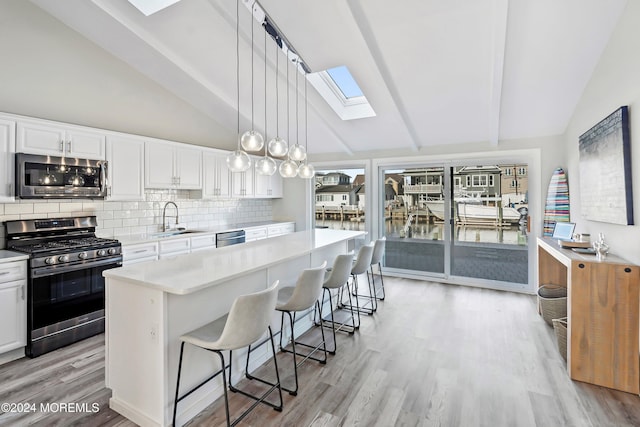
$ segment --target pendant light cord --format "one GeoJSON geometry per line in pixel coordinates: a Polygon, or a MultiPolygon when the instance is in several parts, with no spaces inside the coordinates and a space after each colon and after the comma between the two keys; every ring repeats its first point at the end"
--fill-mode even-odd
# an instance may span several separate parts
{"type": "Polygon", "coordinates": [[[254,28],[253,9],[252,5],[251,24],[251,130],[254,131],[254,28]]]}
{"type": "Polygon", "coordinates": [[[279,87],[278,83],[279,77],[279,51],[278,53],[279,48],[276,40],[275,46],[276,48],[276,69],[275,78],[276,100],[276,137],[279,137],[279,87]]]}
{"type": "MultiPolygon", "coordinates": [[[[265,93],[264,104],[264,115],[265,119],[264,132],[264,140],[266,141],[268,140],[267,133],[267,33],[265,28],[264,35],[264,89],[265,93]]],[[[264,144],[265,152],[265,157],[267,157],[268,148],[268,144],[266,143],[264,144]]]]}
{"type": "Polygon", "coordinates": [[[237,126],[238,150],[240,150],[240,99],[239,66],[239,4],[240,0],[236,0],[236,73],[237,81],[236,79],[237,87],[237,126]]]}
{"type": "MultiPolygon", "coordinates": [[[[291,140],[290,135],[290,113],[289,102],[290,104],[289,97],[290,93],[289,84],[289,65],[288,67],[289,59],[289,51],[288,48],[286,53],[287,57],[286,77],[287,81],[287,137],[289,142],[291,140]]],[[[288,143],[287,141],[287,145],[288,147],[288,143]]]]}
{"type": "Polygon", "coordinates": [[[307,152],[307,156],[305,158],[305,164],[307,164],[308,152],[308,109],[307,88],[307,80],[305,75],[304,89],[305,105],[305,148],[307,152]]]}
{"type": "Polygon", "coordinates": [[[299,97],[298,84],[298,80],[299,70],[297,69],[298,65],[298,63],[296,59],[295,66],[295,84],[296,106],[296,145],[299,145],[299,120],[298,109],[299,111],[298,102],[299,97]]]}

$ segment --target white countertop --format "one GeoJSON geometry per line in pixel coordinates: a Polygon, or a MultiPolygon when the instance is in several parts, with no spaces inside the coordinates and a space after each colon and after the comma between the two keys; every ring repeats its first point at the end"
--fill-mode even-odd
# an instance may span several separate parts
{"type": "Polygon", "coordinates": [[[122,245],[128,245],[158,241],[162,241],[170,239],[186,238],[209,234],[213,234],[222,232],[246,229],[258,227],[263,227],[280,224],[292,223],[295,221],[262,221],[260,222],[256,222],[240,223],[231,225],[221,226],[210,229],[197,229],[192,232],[161,237],[155,236],[158,233],[146,234],[142,233],[129,235],[118,235],[112,237],[118,239],[122,245]]]}
{"type": "Polygon", "coordinates": [[[10,262],[23,260],[27,260],[29,257],[29,255],[23,253],[6,250],[0,250],[0,263],[10,262]]]}
{"type": "Polygon", "coordinates": [[[114,278],[161,290],[169,293],[181,295],[188,294],[273,265],[311,253],[314,250],[339,242],[364,236],[365,232],[322,229],[298,232],[243,244],[191,253],[147,263],[142,263],[109,270],[103,273],[106,278],[114,278]]]}

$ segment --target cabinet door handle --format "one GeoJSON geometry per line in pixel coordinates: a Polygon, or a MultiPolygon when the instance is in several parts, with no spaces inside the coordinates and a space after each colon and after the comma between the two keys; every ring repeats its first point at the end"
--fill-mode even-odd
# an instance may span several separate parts
{"type": "Polygon", "coordinates": [[[25,286],[27,285],[23,285],[22,287],[21,285],[21,299],[24,300],[25,300],[25,286]]]}
{"type": "Polygon", "coordinates": [[[135,254],[140,253],[147,252],[147,249],[139,249],[141,250],[137,250],[133,252],[135,254]]]}
{"type": "Polygon", "coordinates": [[[68,141],[67,144],[67,152],[70,153],[71,153],[71,141],[68,141]]]}
{"type": "Polygon", "coordinates": [[[0,276],[9,274],[11,272],[7,271],[3,271],[5,272],[0,272],[0,276]]]}
{"type": "Polygon", "coordinates": [[[60,148],[59,150],[60,152],[64,152],[64,142],[62,139],[59,144],[60,144],[60,148]]]}

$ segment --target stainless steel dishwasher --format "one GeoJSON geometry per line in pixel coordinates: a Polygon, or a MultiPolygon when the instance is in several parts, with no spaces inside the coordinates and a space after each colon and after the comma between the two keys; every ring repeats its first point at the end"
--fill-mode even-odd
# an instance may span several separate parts
{"type": "Polygon", "coordinates": [[[218,233],[216,235],[216,247],[223,247],[243,243],[245,242],[245,230],[237,230],[233,231],[218,233]]]}

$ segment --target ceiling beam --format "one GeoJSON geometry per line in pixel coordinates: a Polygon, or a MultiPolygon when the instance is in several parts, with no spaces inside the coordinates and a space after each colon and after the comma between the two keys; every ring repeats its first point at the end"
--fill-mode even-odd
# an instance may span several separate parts
{"type": "Polygon", "coordinates": [[[420,146],[417,132],[408,114],[407,109],[404,104],[384,59],[381,51],[376,41],[375,35],[368,20],[367,19],[359,0],[346,0],[355,22],[359,29],[374,61],[397,110],[411,138],[412,146],[412,150],[418,150],[420,146]]]}
{"type": "Polygon", "coordinates": [[[504,69],[505,63],[505,54],[507,30],[508,18],[508,0],[493,0],[493,14],[492,51],[493,55],[489,107],[489,142],[494,146],[498,145],[500,133],[500,119],[504,69]]]}

